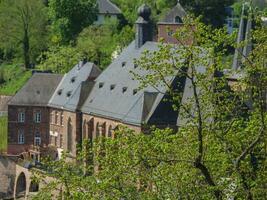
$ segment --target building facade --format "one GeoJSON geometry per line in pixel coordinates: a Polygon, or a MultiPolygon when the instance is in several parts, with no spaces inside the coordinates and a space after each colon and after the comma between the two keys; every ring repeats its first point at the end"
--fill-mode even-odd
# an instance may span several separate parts
{"type": "Polygon", "coordinates": [[[46,147],[49,143],[49,107],[47,106],[48,102],[54,91],[56,87],[59,83],[62,77],[61,75],[50,74],[40,73],[35,73],[20,91],[9,101],[8,108],[8,152],[12,154],[17,154],[29,150],[33,146],[39,146],[46,147]]]}

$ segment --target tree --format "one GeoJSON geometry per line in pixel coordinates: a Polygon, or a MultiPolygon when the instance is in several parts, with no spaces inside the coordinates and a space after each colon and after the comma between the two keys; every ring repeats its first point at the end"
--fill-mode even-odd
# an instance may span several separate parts
{"type": "Polygon", "coordinates": [[[42,53],[40,57],[39,58],[40,64],[38,67],[43,70],[51,70],[56,73],[60,73],[62,74],[66,73],[71,69],[82,59],[82,55],[78,52],[76,48],[71,46],[51,46],[46,52],[42,53]]]}
{"type": "Polygon", "coordinates": [[[222,27],[225,23],[226,13],[227,15],[225,8],[232,5],[234,2],[234,0],[191,0],[189,1],[185,0],[181,0],[181,4],[185,6],[187,8],[196,16],[203,16],[202,21],[213,26],[214,27],[222,27]]]}
{"type": "Polygon", "coordinates": [[[75,40],[76,36],[86,27],[92,24],[96,19],[96,0],[49,0],[49,14],[52,25],[51,24],[52,34],[52,40],[56,43],[61,43],[65,44],[72,40],[75,40]]]}
{"type": "Polygon", "coordinates": [[[23,55],[24,65],[25,68],[30,68],[30,65],[34,60],[40,51],[46,47],[46,21],[46,13],[45,8],[41,0],[4,0],[0,2],[0,36],[1,48],[6,49],[11,49],[16,52],[22,52],[23,55]],[[21,47],[21,50],[17,47],[21,47]]]}
{"type": "MultiPolygon", "coordinates": [[[[226,16],[226,12],[224,8],[228,6],[231,6],[234,0],[180,0],[181,5],[189,12],[190,12],[196,16],[203,15],[202,21],[206,23],[215,27],[221,27],[224,25],[224,21],[226,16]]],[[[127,20],[132,24],[136,21],[137,15],[137,10],[139,6],[143,3],[147,3],[151,7],[153,12],[152,14],[155,21],[156,21],[171,8],[177,4],[177,0],[172,0],[168,1],[164,0],[134,0],[130,1],[124,0],[115,0],[114,2],[118,4],[121,8],[127,20]]]]}
{"type": "Polygon", "coordinates": [[[81,32],[77,38],[77,51],[85,58],[93,62],[103,69],[109,65],[116,54],[120,53],[121,50],[131,42],[134,37],[133,30],[130,26],[125,26],[120,32],[118,29],[118,21],[110,19],[111,20],[105,20],[104,24],[100,26],[91,26],[86,28],[81,32]]]}
{"type": "MultiPolygon", "coordinates": [[[[198,21],[186,20],[183,28],[178,29],[175,36],[180,43],[179,47],[167,44],[160,44],[158,50],[153,52],[146,52],[137,63],[140,69],[151,70],[146,77],[134,74],[136,78],[140,80],[140,87],[150,86],[155,87],[159,84],[166,86],[170,98],[175,109],[179,109],[180,116],[179,131],[169,129],[161,130],[152,127],[149,134],[138,134],[124,127],[119,127],[114,138],[96,138],[93,143],[84,142],[81,157],[76,164],[67,163],[63,161],[49,163],[49,175],[54,177],[55,181],[47,185],[46,192],[53,188],[64,188],[62,194],[64,199],[224,199],[264,199],[266,195],[266,163],[266,132],[267,115],[266,110],[266,87],[267,83],[266,50],[266,27],[258,27],[253,34],[254,48],[244,64],[244,77],[229,87],[227,77],[222,72],[229,63],[225,63],[223,58],[226,52],[227,46],[233,42],[233,37],[228,35],[224,30],[218,29],[214,30],[198,21]],[[173,90],[168,81],[170,76],[186,77],[187,92],[191,93],[184,98],[180,91],[173,90]],[[89,160],[89,155],[93,155],[93,163],[89,160]],[[192,42],[185,44],[184,42],[194,38],[192,42]],[[78,164],[83,161],[86,165],[78,164]]],[[[36,198],[41,199],[41,193],[36,198]]]]}

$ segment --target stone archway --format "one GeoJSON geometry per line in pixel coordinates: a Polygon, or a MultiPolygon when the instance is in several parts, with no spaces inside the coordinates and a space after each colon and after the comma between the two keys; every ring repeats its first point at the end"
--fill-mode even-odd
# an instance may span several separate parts
{"type": "Polygon", "coordinates": [[[26,177],[24,172],[21,172],[17,179],[16,184],[15,198],[27,197],[26,196],[27,184],[26,177]]]}
{"type": "Polygon", "coordinates": [[[39,184],[33,181],[30,183],[29,193],[34,193],[39,191],[39,184]]]}

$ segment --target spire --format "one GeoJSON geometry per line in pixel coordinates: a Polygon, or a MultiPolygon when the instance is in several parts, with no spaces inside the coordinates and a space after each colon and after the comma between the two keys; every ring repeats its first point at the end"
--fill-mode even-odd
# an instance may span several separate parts
{"type": "Polygon", "coordinates": [[[153,36],[152,29],[152,24],[150,19],[151,11],[150,7],[145,4],[143,4],[138,10],[138,19],[136,22],[136,39],[135,37],[136,48],[140,48],[144,43],[148,41],[152,41],[153,36]]]}
{"type": "Polygon", "coordinates": [[[244,56],[248,56],[250,52],[252,49],[252,44],[250,40],[249,42],[250,39],[252,27],[252,21],[251,8],[251,4],[245,3],[244,3],[242,7],[242,11],[238,34],[237,41],[237,45],[239,45],[245,40],[249,43],[244,47],[236,47],[234,57],[232,69],[235,70],[237,70],[241,68],[242,61],[246,60],[245,59],[244,56]]]}

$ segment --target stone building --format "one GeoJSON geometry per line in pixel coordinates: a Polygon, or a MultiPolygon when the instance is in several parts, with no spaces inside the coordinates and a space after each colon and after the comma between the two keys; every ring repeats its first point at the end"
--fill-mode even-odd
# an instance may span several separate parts
{"type": "MultiPolygon", "coordinates": [[[[169,98],[166,93],[166,88],[162,86],[150,86],[139,90],[139,81],[134,78],[132,72],[142,76],[149,74],[149,70],[140,69],[134,61],[139,59],[146,50],[153,51],[157,51],[159,43],[153,41],[153,36],[152,23],[150,19],[151,11],[148,6],[144,5],[139,8],[138,13],[139,16],[136,22],[136,38],[129,46],[125,48],[117,58],[100,74],[100,71],[94,64],[81,62],[63,77],[59,75],[47,74],[35,74],[18,93],[14,96],[9,105],[9,153],[19,153],[29,150],[31,145],[37,145],[46,146],[49,144],[57,149],[59,157],[62,150],[68,151],[70,156],[76,157],[76,146],[81,143],[83,138],[87,138],[91,139],[101,136],[112,137],[114,129],[121,125],[125,125],[138,132],[145,131],[152,125],[163,128],[166,127],[177,128],[178,115],[178,111],[174,111],[171,102],[165,100],[169,98]]],[[[186,83],[186,78],[168,77],[168,81],[170,85],[181,92],[185,91],[186,83]]],[[[179,3],[171,12],[166,19],[177,18],[176,11],[181,11],[181,7],[179,3]]],[[[165,24],[161,23],[162,30],[170,25],[168,20],[165,24]]],[[[162,35],[167,41],[170,36],[162,35]]]]}
{"type": "Polygon", "coordinates": [[[19,92],[9,101],[8,106],[8,152],[11,154],[18,154],[22,152],[27,151],[33,146],[47,146],[49,143],[49,110],[48,103],[55,89],[61,80],[62,79],[62,75],[43,73],[35,73],[19,92]]]}
{"type": "Polygon", "coordinates": [[[98,9],[97,20],[95,23],[95,24],[99,25],[103,24],[106,18],[117,19],[118,19],[119,16],[123,14],[122,13],[120,9],[113,3],[109,0],[97,0],[98,9]]]}
{"type": "Polygon", "coordinates": [[[159,21],[157,25],[158,27],[158,39],[163,39],[163,41],[167,43],[171,43],[175,44],[178,42],[173,36],[176,30],[183,26],[183,22],[184,18],[186,15],[186,13],[184,9],[178,1],[177,5],[168,12],[164,17],[164,18],[159,21]]]}
{"type": "MultiPolygon", "coordinates": [[[[125,125],[137,131],[138,132],[145,131],[147,126],[155,125],[159,127],[167,127],[176,128],[178,116],[178,112],[173,110],[172,105],[169,101],[164,101],[166,98],[166,88],[162,86],[151,87],[146,87],[138,91],[138,89],[140,82],[133,77],[133,73],[143,76],[149,73],[149,70],[140,69],[133,61],[140,59],[143,52],[147,50],[152,51],[157,51],[159,43],[151,41],[153,37],[152,33],[150,17],[151,11],[149,7],[144,5],[139,8],[138,13],[139,17],[136,23],[136,39],[127,47],[120,54],[99,76],[95,81],[95,85],[92,90],[87,99],[81,108],[83,115],[83,137],[88,138],[94,138],[100,136],[112,137],[113,130],[120,124],[125,125]]],[[[174,87],[181,84],[181,88],[176,88],[182,91],[185,84],[185,79],[179,79],[176,77],[170,77],[168,80],[170,85],[174,87]]]]}
{"type": "Polygon", "coordinates": [[[72,155],[76,155],[76,145],[81,142],[81,134],[82,115],[79,109],[86,99],[94,85],[94,79],[99,75],[101,71],[92,63],[87,63],[81,62],[77,65],[64,76],[54,92],[48,104],[50,108],[50,120],[49,124],[50,144],[58,148],[58,153],[64,149],[72,155]]]}

